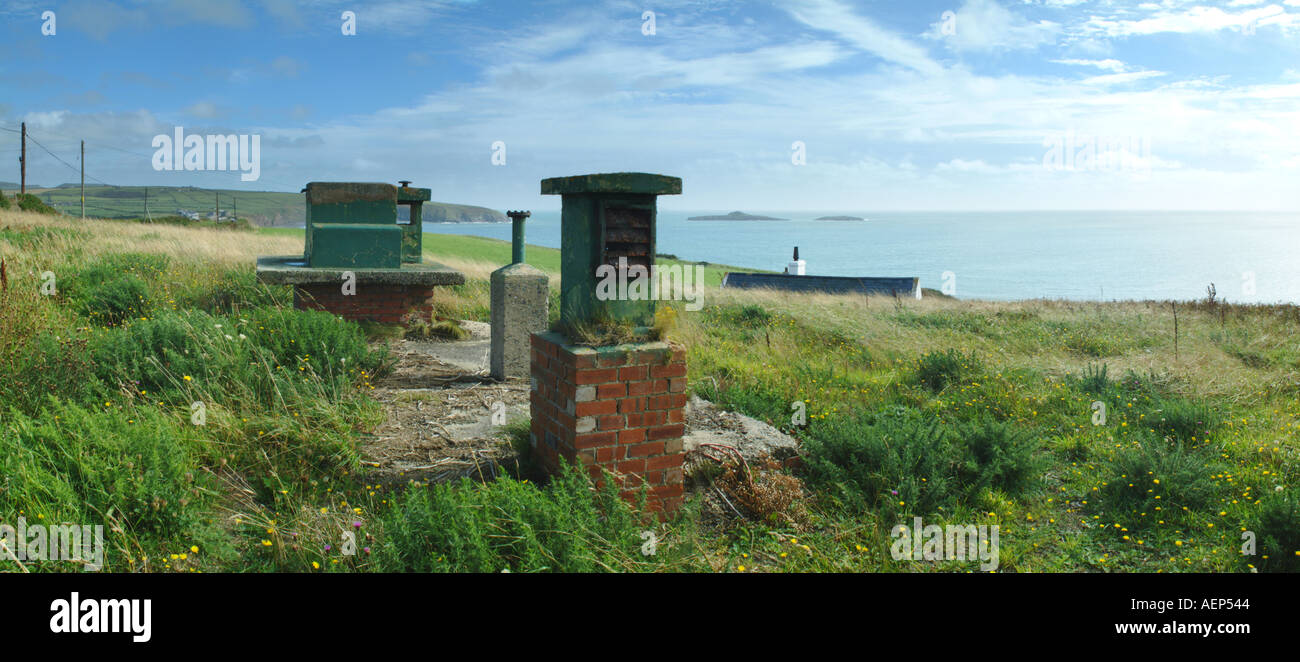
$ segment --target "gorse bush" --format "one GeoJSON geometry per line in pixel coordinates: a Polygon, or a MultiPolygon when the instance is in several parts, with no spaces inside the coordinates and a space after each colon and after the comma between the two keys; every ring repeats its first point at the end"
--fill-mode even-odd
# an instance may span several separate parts
{"type": "Polygon", "coordinates": [[[819,489],[834,505],[858,512],[880,507],[885,513],[906,512],[932,512],[940,507],[954,505],[960,497],[960,486],[956,484],[960,461],[954,452],[947,429],[935,420],[925,420],[918,416],[889,416],[873,423],[861,417],[826,422],[816,427],[804,445],[807,483],[819,489]]]}
{"type": "MultiPolygon", "coordinates": [[[[0,427],[0,464],[4,478],[4,495],[0,507],[21,510],[29,521],[46,520],[120,526],[134,534],[164,537],[177,534],[194,522],[196,507],[202,497],[192,439],[186,437],[186,428],[174,425],[167,415],[149,407],[124,410],[107,403],[89,407],[52,401],[44,415],[36,419],[21,414],[9,415],[0,427]]],[[[17,512],[5,513],[5,520],[10,522],[17,512]]]]}
{"type": "Polygon", "coordinates": [[[917,382],[936,392],[941,391],[949,385],[958,382],[978,372],[979,364],[974,354],[964,354],[954,349],[949,349],[941,352],[937,351],[927,352],[918,359],[914,369],[917,382]]]}
{"type": "Polygon", "coordinates": [[[1144,439],[1140,447],[1122,449],[1107,463],[1106,480],[1100,491],[1104,504],[1112,511],[1123,515],[1137,514],[1137,524],[1151,524],[1156,507],[1166,510],[1176,510],[1185,506],[1190,509],[1202,508],[1212,503],[1218,489],[1211,478],[1217,465],[1213,455],[1204,449],[1194,450],[1178,445],[1170,446],[1157,439],[1144,439]]]}
{"type": "Polygon", "coordinates": [[[961,467],[961,478],[968,495],[984,487],[997,488],[1014,495],[1022,493],[1035,481],[1041,462],[1035,457],[1039,446],[1025,430],[1003,422],[984,422],[965,425],[957,429],[957,444],[964,447],[965,459],[961,467]]]}
{"type": "Polygon", "coordinates": [[[20,193],[15,196],[15,200],[20,210],[49,215],[59,215],[58,211],[44,202],[45,201],[33,194],[26,194],[20,193]]]}
{"type": "Polygon", "coordinates": [[[986,488],[999,488],[1011,494],[1020,494],[1033,484],[1041,460],[1036,458],[1037,444],[1026,434],[998,421],[961,424],[955,429],[911,411],[898,414],[888,414],[875,421],[862,417],[849,421],[820,424],[811,430],[804,446],[807,483],[830,497],[835,505],[857,511],[876,509],[888,517],[907,512],[927,513],[973,501],[986,488]]]}
{"type": "Polygon", "coordinates": [[[1148,416],[1151,426],[1162,434],[1182,442],[1189,442],[1194,439],[1203,442],[1207,434],[1220,424],[1221,416],[1215,408],[1205,403],[1178,398],[1166,398],[1158,402],[1159,411],[1148,416]]]}
{"type": "Polygon", "coordinates": [[[200,312],[167,312],[122,328],[102,332],[92,347],[98,377],[107,384],[121,386],[148,398],[149,394],[186,403],[195,395],[239,394],[267,404],[283,404],[284,390],[301,390],[304,379],[314,393],[334,397],[351,382],[375,376],[389,365],[385,350],[368,346],[358,325],[319,311],[284,309],[256,309],[246,318],[219,317],[200,312]]]}
{"type": "Polygon", "coordinates": [[[127,253],[106,256],[80,269],[66,286],[66,292],[80,314],[102,325],[117,326],[129,319],[147,316],[155,308],[150,283],[168,268],[166,255],[127,253]]]}
{"type": "Polygon", "coordinates": [[[84,333],[74,332],[69,336],[46,331],[40,331],[24,342],[5,348],[0,360],[0,406],[13,407],[29,415],[35,415],[46,406],[48,399],[55,396],[86,403],[102,400],[104,391],[102,381],[98,378],[96,368],[88,350],[89,340],[84,333]]]}
{"type": "Polygon", "coordinates": [[[601,489],[595,489],[579,469],[570,468],[543,487],[505,477],[479,486],[464,478],[459,484],[442,484],[412,489],[396,499],[382,517],[384,534],[377,557],[379,568],[388,571],[450,572],[499,572],[506,569],[517,572],[585,572],[634,569],[644,558],[640,553],[644,523],[634,508],[621,499],[611,480],[601,489]]]}
{"type": "Polygon", "coordinates": [[[1271,572],[1300,572],[1300,502],[1286,494],[1274,493],[1265,498],[1246,526],[1256,534],[1257,556],[1248,559],[1256,564],[1260,569],[1271,572]]]}
{"type": "Polygon", "coordinates": [[[392,366],[386,347],[370,348],[358,324],[322,311],[307,311],[285,308],[260,308],[247,314],[246,333],[256,344],[269,350],[280,364],[291,368],[309,366],[316,374],[328,379],[363,372],[372,375],[380,374],[392,366]]]}
{"type": "Polygon", "coordinates": [[[292,288],[283,286],[268,285],[257,280],[255,272],[248,268],[216,270],[210,278],[204,278],[187,287],[178,287],[171,293],[176,307],[182,309],[191,308],[217,315],[228,315],[239,316],[244,311],[259,307],[293,307],[292,288]]]}

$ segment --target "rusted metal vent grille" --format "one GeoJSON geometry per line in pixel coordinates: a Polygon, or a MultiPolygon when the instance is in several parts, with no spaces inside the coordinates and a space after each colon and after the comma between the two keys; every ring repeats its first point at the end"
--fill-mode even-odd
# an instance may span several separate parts
{"type": "Polygon", "coordinates": [[[604,250],[601,262],[619,268],[619,258],[626,258],[628,267],[639,265],[648,268],[652,263],[652,251],[653,241],[651,223],[651,210],[625,207],[605,207],[604,212],[604,231],[603,244],[604,250]]]}

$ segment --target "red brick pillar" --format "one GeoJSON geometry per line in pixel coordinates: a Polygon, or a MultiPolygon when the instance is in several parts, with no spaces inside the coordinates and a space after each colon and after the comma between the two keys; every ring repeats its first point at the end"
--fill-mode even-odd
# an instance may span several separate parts
{"type": "Polygon", "coordinates": [[[683,446],[686,373],[685,349],[662,342],[633,344],[594,349],[566,344],[564,336],[554,333],[538,333],[531,336],[531,443],[536,459],[551,473],[559,469],[560,459],[587,467],[594,481],[604,481],[603,469],[613,473],[625,498],[635,501],[643,485],[647,487],[648,508],[666,513],[680,507],[683,495],[683,446]]]}
{"type": "Polygon", "coordinates": [[[400,324],[408,312],[413,311],[426,321],[432,314],[432,302],[433,290],[431,286],[396,284],[359,284],[355,294],[344,295],[339,282],[324,283],[299,284],[294,286],[294,304],[296,308],[322,310],[336,314],[346,319],[358,321],[371,321],[389,324],[400,324]]]}

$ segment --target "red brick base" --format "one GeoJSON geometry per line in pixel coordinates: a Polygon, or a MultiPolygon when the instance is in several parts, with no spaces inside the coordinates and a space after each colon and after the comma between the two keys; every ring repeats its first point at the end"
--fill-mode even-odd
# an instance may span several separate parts
{"type": "Polygon", "coordinates": [[[402,322],[407,313],[413,311],[423,319],[428,320],[432,314],[431,298],[434,288],[427,286],[377,284],[360,284],[355,295],[343,295],[341,285],[337,282],[294,285],[294,304],[296,308],[322,310],[333,313],[350,320],[397,324],[402,322]]]}
{"type": "Polygon", "coordinates": [[[562,335],[542,332],[531,336],[531,445],[541,465],[549,471],[557,471],[561,459],[587,467],[593,479],[602,483],[605,469],[613,474],[626,499],[636,500],[643,485],[647,486],[648,508],[667,513],[680,507],[683,496],[683,446],[686,373],[685,350],[662,342],[594,349],[564,344],[562,335]]]}

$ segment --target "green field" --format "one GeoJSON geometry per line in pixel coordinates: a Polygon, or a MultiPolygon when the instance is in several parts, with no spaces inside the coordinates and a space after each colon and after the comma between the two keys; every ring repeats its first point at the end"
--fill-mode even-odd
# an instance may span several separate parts
{"type": "MultiPolygon", "coordinates": [[[[8,288],[0,292],[0,521],[103,522],[110,531],[106,569],[119,572],[284,571],[430,571],[977,572],[982,565],[973,559],[917,560],[893,556],[894,528],[922,516],[927,524],[1000,527],[997,572],[1296,572],[1300,562],[1300,307],[1228,305],[1212,300],[1178,302],[1177,336],[1169,302],[965,301],[927,297],[922,301],[705,289],[705,309],[688,313],[676,302],[669,338],[687,347],[691,393],[780,427],[802,443],[797,462],[703,465],[687,474],[692,496],[683,512],[661,524],[575,473],[548,479],[522,471],[490,481],[383,488],[364,481],[358,447],[385,415],[370,391],[392,365],[386,348],[354,323],[292,307],[290,290],[256,283],[255,256],[301,252],[300,230],[246,232],[74,219],[0,210],[0,255],[8,265],[8,288]],[[341,531],[355,532],[360,550],[348,556],[336,549],[341,531]],[[658,553],[641,554],[645,529],[657,530],[658,553]],[[57,293],[41,294],[46,272],[57,277],[57,293]],[[195,424],[195,403],[202,403],[207,418],[195,424]]],[[[507,261],[507,244],[473,237],[430,235],[427,256],[465,267],[469,282],[438,293],[436,315],[486,321],[486,273],[507,261]]],[[[530,247],[530,261],[554,273],[557,251],[530,247]]],[[[66,563],[33,562],[25,570],[69,571],[66,563]]],[[[526,457],[525,428],[508,431],[526,457]]]]}
{"type": "MultiPolygon", "coordinates": [[[[179,210],[189,210],[205,216],[218,207],[229,217],[235,214],[260,226],[294,226],[303,224],[305,217],[303,193],[210,189],[192,187],[94,186],[85,187],[86,216],[102,218],[146,218],[146,196],[148,215],[154,218],[177,214],[179,210]]],[[[500,221],[507,220],[500,212],[480,207],[439,202],[429,202],[424,204],[424,219],[430,222],[449,221],[453,222],[484,218],[500,221]]],[[[74,216],[81,215],[81,191],[79,186],[65,184],[54,188],[28,188],[28,192],[37,196],[62,213],[74,216]]],[[[15,191],[6,189],[11,197],[15,191]]]]}

